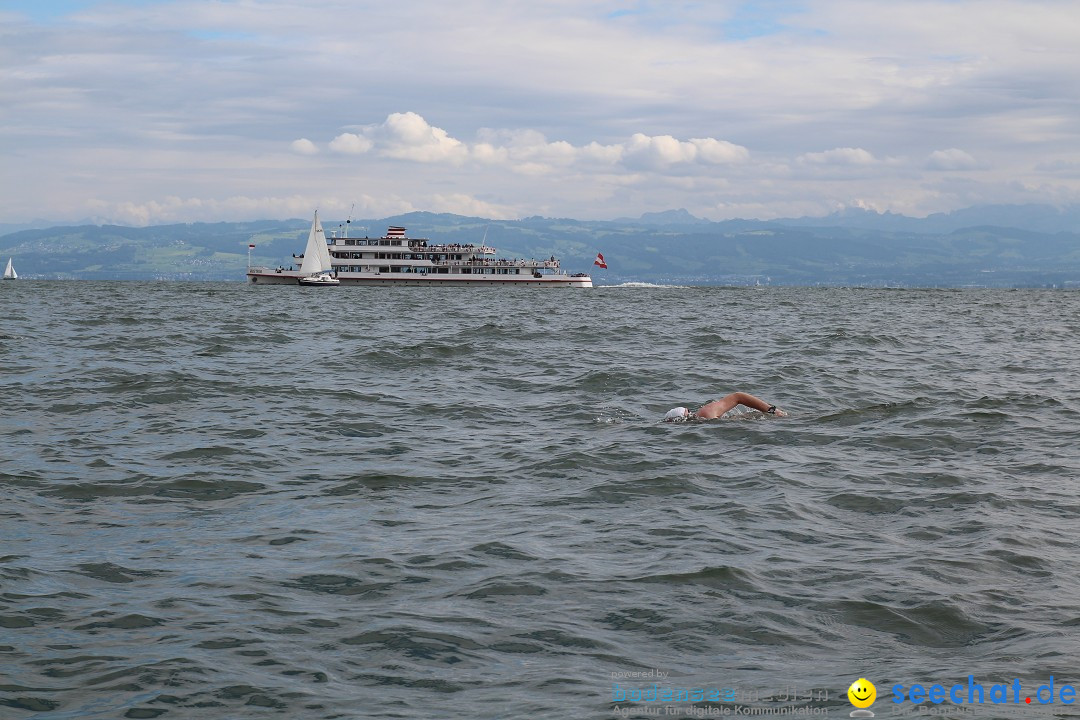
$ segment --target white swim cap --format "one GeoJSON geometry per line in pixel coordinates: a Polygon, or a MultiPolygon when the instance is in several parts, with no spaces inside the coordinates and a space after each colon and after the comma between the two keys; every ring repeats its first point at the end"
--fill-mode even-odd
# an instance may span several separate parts
{"type": "Polygon", "coordinates": [[[686,420],[690,414],[690,411],[685,407],[677,407],[670,410],[665,414],[664,419],[665,422],[681,422],[686,420]]]}

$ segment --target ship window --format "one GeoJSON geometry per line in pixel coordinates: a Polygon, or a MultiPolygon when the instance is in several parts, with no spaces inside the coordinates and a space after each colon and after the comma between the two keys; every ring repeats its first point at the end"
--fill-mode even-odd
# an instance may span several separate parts
{"type": "Polygon", "coordinates": [[[463,274],[471,274],[471,272],[472,272],[470,268],[463,268],[459,271],[463,274]]]}
{"type": "Polygon", "coordinates": [[[388,266],[380,266],[379,268],[379,272],[388,273],[391,271],[390,267],[388,266]]]}

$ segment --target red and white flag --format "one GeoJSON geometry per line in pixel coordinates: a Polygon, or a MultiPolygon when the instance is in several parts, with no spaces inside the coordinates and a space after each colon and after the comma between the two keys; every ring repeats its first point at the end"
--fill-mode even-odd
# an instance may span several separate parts
{"type": "Polygon", "coordinates": [[[599,268],[607,269],[607,265],[605,261],[602,253],[598,253],[596,258],[593,264],[601,267],[599,268]]]}
{"type": "Polygon", "coordinates": [[[255,247],[255,245],[253,244],[249,244],[248,247],[250,249],[254,249],[255,247]]]}

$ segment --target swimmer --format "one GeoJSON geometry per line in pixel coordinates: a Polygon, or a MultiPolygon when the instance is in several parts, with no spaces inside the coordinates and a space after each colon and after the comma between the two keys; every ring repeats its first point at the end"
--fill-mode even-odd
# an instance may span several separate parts
{"type": "Polygon", "coordinates": [[[708,403],[694,412],[685,407],[674,408],[666,413],[664,417],[664,422],[680,422],[692,419],[709,420],[718,418],[740,404],[767,414],[773,414],[779,417],[786,417],[787,413],[753,395],[741,392],[735,392],[719,400],[708,403]]]}

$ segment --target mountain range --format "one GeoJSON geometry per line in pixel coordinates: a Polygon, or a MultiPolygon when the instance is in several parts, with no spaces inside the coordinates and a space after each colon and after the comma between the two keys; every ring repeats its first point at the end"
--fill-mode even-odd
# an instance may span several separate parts
{"type": "MultiPolygon", "coordinates": [[[[977,207],[920,218],[851,208],[820,218],[708,221],[681,209],[605,221],[532,217],[510,221],[423,212],[350,222],[350,236],[380,236],[388,225],[407,226],[410,237],[428,237],[440,243],[476,243],[484,239],[506,257],[559,257],[570,272],[591,271],[597,285],[630,282],[701,284],[865,285],[874,286],[1080,286],[1080,207],[1060,208],[1042,205],[1003,205],[977,207]],[[597,251],[605,253],[608,270],[592,267],[597,251]]],[[[127,227],[91,224],[18,230],[0,235],[0,256],[11,256],[22,278],[98,279],[243,280],[250,243],[252,263],[271,266],[294,264],[292,254],[302,252],[310,221],[298,219],[127,227]]],[[[329,236],[346,228],[342,221],[323,222],[329,236]]]]}

